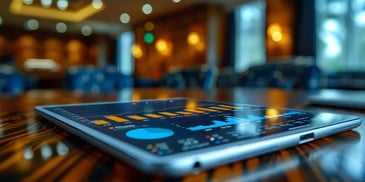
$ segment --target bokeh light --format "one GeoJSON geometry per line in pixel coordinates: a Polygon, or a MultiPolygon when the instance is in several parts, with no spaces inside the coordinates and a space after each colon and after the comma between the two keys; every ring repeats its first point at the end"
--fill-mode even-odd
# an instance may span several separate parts
{"type": "Polygon", "coordinates": [[[41,1],[41,6],[45,8],[47,8],[51,7],[52,3],[52,0],[41,0],[40,3],[41,1]]]}
{"type": "Polygon", "coordinates": [[[158,52],[162,55],[163,55],[167,56],[171,54],[172,50],[172,45],[167,40],[163,39],[158,39],[156,42],[155,47],[158,52]]]}
{"type": "Polygon", "coordinates": [[[81,30],[82,35],[86,36],[90,36],[92,33],[92,28],[89,26],[86,25],[82,27],[81,30]]]}
{"type": "Polygon", "coordinates": [[[200,38],[199,34],[195,32],[190,32],[187,38],[187,40],[188,44],[192,46],[196,45],[200,42],[200,38]]]}
{"type": "Polygon", "coordinates": [[[133,57],[139,59],[137,58],[142,58],[143,56],[143,51],[141,46],[137,44],[136,44],[132,46],[132,50],[131,50],[133,57]]]}
{"type": "Polygon", "coordinates": [[[103,2],[100,0],[92,0],[92,7],[96,9],[101,9],[103,6],[103,2]]]}
{"type": "Polygon", "coordinates": [[[282,40],[283,36],[282,29],[281,25],[277,23],[274,23],[270,25],[267,30],[267,35],[275,42],[280,42],[282,40]]]}
{"type": "Polygon", "coordinates": [[[59,33],[65,33],[67,30],[67,25],[65,23],[61,22],[60,22],[56,24],[56,31],[59,33]]]}
{"type": "Polygon", "coordinates": [[[147,15],[152,13],[153,9],[151,4],[146,3],[146,4],[143,5],[142,8],[143,13],[147,15]]]}
{"type": "Polygon", "coordinates": [[[148,32],[144,34],[144,42],[148,44],[152,44],[150,43],[154,42],[155,38],[155,36],[152,32],[148,32]]]}
{"type": "Polygon", "coordinates": [[[58,0],[57,3],[57,7],[61,10],[66,10],[68,8],[69,4],[68,0],[58,0]]]}
{"type": "Polygon", "coordinates": [[[33,4],[33,0],[23,0],[23,2],[24,4],[29,5],[33,4]]]}
{"type": "Polygon", "coordinates": [[[37,30],[39,28],[39,24],[38,20],[34,19],[29,19],[31,20],[26,21],[25,25],[25,29],[28,30],[37,30]]]}
{"type": "Polygon", "coordinates": [[[154,23],[150,21],[149,21],[145,23],[144,26],[144,27],[146,31],[150,31],[154,30],[154,23]]]}
{"type": "Polygon", "coordinates": [[[129,23],[130,21],[130,15],[127,13],[122,13],[120,16],[120,21],[125,24],[129,23]]]}

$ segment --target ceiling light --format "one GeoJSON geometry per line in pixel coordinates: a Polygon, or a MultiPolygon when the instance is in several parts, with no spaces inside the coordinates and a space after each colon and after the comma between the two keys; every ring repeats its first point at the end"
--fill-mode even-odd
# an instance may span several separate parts
{"type": "Polygon", "coordinates": [[[52,0],[41,0],[41,3],[42,7],[49,8],[52,4],[52,0]]]}
{"type": "Polygon", "coordinates": [[[130,22],[130,15],[127,13],[122,13],[120,16],[120,20],[121,22],[126,24],[130,22]]]}
{"type": "Polygon", "coordinates": [[[34,19],[31,19],[27,21],[26,20],[25,27],[27,30],[37,30],[39,28],[39,24],[38,20],[34,19]]]}
{"type": "Polygon", "coordinates": [[[175,3],[178,3],[182,1],[180,0],[171,0],[175,3]]]}
{"type": "Polygon", "coordinates": [[[147,3],[142,6],[142,10],[144,14],[151,14],[153,9],[151,5],[147,3]]]}
{"type": "Polygon", "coordinates": [[[187,40],[188,44],[192,46],[196,45],[200,42],[200,38],[199,34],[195,32],[190,32],[187,38],[187,40]]]}
{"type": "Polygon", "coordinates": [[[23,0],[23,2],[24,4],[29,5],[33,4],[33,0],[23,0]]]}
{"type": "Polygon", "coordinates": [[[65,23],[61,22],[60,22],[56,24],[56,31],[59,33],[65,33],[67,30],[67,25],[65,23]]]}
{"type": "Polygon", "coordinates": [[[132,46],[132,50],[131,51],[133,56],[138,59],[139,57],[140,59],[143,55],[143,51],[141,46],[137,44],[136,44],[132,46]]]}
{"type": "Polygon", "coordinates": [[[82,35],[86,36],[90,36],[92,34],[92,30],[90,26],[85,25],[85,26],[82,27],[81,31],[82,35]]]}
{"type": "Polygon", "coordinates": [[[100,0],[92,0],[92,6],[96,9],[101,9],[103,6],[103,2],[100,0]]]}
{"type": "Polygon", "coordinates": [[[57,3],[57,7],[61,10],[66,10],[68,8],[69,4],[68,0],[58,0],[57,3]]]}
{"type": "Polygon", "coordinates": [[[144,27],[146,31],[150,31],[154,30],[154,23],[150,21],[149,21],[145,23],[144,26],[144,27]]]}
{"type": "Polygon", "coordinates": [[[103,4],[101,0],[93,0],[91,4],[89,0],[81,0],[83,1],[77,0],[78,1],[72,0],[73,1],[67,0],[59,0],[57,1],[49,0],[33,1],[38,2],[30,5],[26,5],[22,2],[26,0],[11,0],[10,9],[11,12],[18,15],[35,16],[44,18],[55,19],[64,21],[79,22],[94,14],[99,12],[103,10],[104,8],[103,4]],[[57,8],[58,1],[67,1],[68,3],[67,9],[63,10],[57,8]],[[46,4],[50,8],[45,8],[38,3],[46,4]],[[52,7],[52,1],[57,3],[52,7]]]}
{"type": "Polygon", "coordinates": [[[152,32],[149,32],[145,33],[143,38],[145,43],[150,44],[153,42],[154,42],[155,38],[155,36],[152,32]]]}

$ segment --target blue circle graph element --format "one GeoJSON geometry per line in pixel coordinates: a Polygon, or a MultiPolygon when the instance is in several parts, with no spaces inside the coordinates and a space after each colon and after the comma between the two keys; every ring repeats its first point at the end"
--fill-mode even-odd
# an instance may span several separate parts
{"type": "Polygon", "coordinates": [[[131,130],[126,133],[126,136],[133,139],[144,140],[150,140],[166,138],[171,136],[175,133],[173,131],[168,129],[162,128],[138,128],[140,129],[135,129],[131,130]]]}

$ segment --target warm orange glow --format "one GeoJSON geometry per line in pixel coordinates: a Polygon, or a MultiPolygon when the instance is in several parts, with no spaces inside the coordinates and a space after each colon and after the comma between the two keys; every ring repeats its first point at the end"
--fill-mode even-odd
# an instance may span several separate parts
{"type": "Polygon", "coordinates": [[[154,29],[154,23],[150,21],[149,21],[145,23],[144,26],[145,30],[148,31],[153,31],[154,29]]]}
{"type": "Polygon", "coordinates": [[[195,46],[196,50],[201,51],[201,52],[205,50],[205,43],[204,42],[200,42],[195,46]]]}
{"type": "Polygon", "coordinates": [[[269,117],[273,117],[272,118],[268,118],[269,121],[273,122],[277,120],[278,118],[274,116],[278,116],[280,114],[279,110],[272,108],[268,108],[266,111],[265,115],[269,117]]]}
{"type": "Polygon", "coordinates": [[[44,43],[44,56],[46,59],[50,59],[58,61],[62,61],[64,57],[64,52],[63,48],[64,46],[62,41],[61,40],[50,38],[52,39],[47,39],[44,43]]]}
{"type": "Polygon", "coordinates": [[[270,25],[267,30],[267,35],[275,42],[280,42],[283,38],[283,34],[282,27],[281,25],[277,23],[274,23],[270,25]]]}
{"type": "Polygon", "coordinates": [[[188,44],[192,46],[195,46],[196,45],[200,42],[200,38],[199,34],[195,32],[190,32],[192,33],[189,33],[187,40],[188,44]]]}
{"type": "Polygon", "coordinates": [[[133,92],[132,99],[133,100],[138,101],[139,99],[140,101],[142,97],[140,93],[138,92],[133,92]]]}
{"type": "Polygon", "coordinates": [[[188,101],[186,104],[186,109],[195,109],[197,106],[197,102],[193,101],[188,101]]]}
{"type": "Polygon", "coordinates": [[[271,36],[272,40],[276,42],[280,42],[282,39],[282,33],[280,32],[273,32],[271,36]]]}
{"type": "Polygon", "coordinates": [[[18,65],[22,67],[25,65],[23,65],[25,61],[26,60],[30,58],[35,58],[39,57],[38,52],[38,48],[39,46],[37,41],[34,37],[26,35],[25,36],[21,36],[17,41],[16,52],[15,57],[18,65]]]}
{"type": "Polygon", "coordinates": [[[100,8],[96,8],[90,3],[85,4],[85,5],[78,9],[74,10],[60,10],[56,8],[44,8],[40,6],[34,5],[24,5],[22,0],[12,0],[11,4],[10,5],[10,11],[15,14],[18,14],[32,16],[36,16],[44,18],[56,19],[68,21],[77,22],[81,21],[94,14],[104,9],[103,3],[99,5],[100,8]]]}
{"type": "Polygon", "coordinates": [[[280,114],[278,110],[273,108],[268,108],[266,111],[265,115],[268,116],[276,116],[280,114]]]}
{"type": "Polygon", "coordinates": [[[162,55],[166,55],[164,56],[170,55],[172,50],[172,47],[171,42],[170,44],[167,40],[163,39],[158,39],[156,42],[155,47],[158,52],[162,55]]]}
{"type": "Polygon", "coordinates": [[[86,49],[85,45],[81,42],[79,40],[73,39],[75,40],[71,40],[67,43],[66,47],[68,54],[68,60],[71,65],[78,64],[82,63],[83,59],[86,49]]]}
{"type": "Polygon", "coordinates": [[[282,28],[280,24],[276,23],[272,23],[271,26],[270,24],[267,30],[267,35],[271,36],[274,32],[282,32],[282,28]]]}
{"type": "Polygon", "coordinates": [[[143,51],[141,46],[137,44],[136,44],[132,46],[132,50],[131,50],[133,57],[139,59],[140,57],[141,59],[143,55],[143,51]]]}

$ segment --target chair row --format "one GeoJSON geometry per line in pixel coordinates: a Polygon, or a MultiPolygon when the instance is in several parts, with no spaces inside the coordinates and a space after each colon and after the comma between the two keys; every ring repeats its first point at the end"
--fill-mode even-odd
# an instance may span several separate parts
{"type": "Polygon", "coordinates": [[[67,88],[73,90],[77,90],[85,92],[105,92],[120,89],[133,87],[134,83],[132,76],[126,75],[120,72],[114,67],[99,68],[91,66],[85,66],[81,67],[72,67],[67,70],[66,76],[66,80],[65,80],[67,88]]]}
{"type": "Polygon", "coordinates": [[[25,80],[22,74],[13,67],[9,65],[0,65],[0,93],[20,93],[24,91],[25,89],[25,80]]]}
{"type": "Polygon", "coordinates": [[[243,73],[237,73],[231,69],[224,69],[219,72],[212,68],[204,69],[200,68],[184,69],[171,72],[165,76],[163,83],[166,86],[172,87],[180,89],[198,87],[209,89],[215,87],[219,88],[230,87],[262,87],[281,88],[290,90],[293,89],[306,89],[311,90],[323,87],[323,76],[321,70],[314,64],[307,62],[303,63],[292,61],[286,62],[276,62],[253,66],[243,73]]]}

